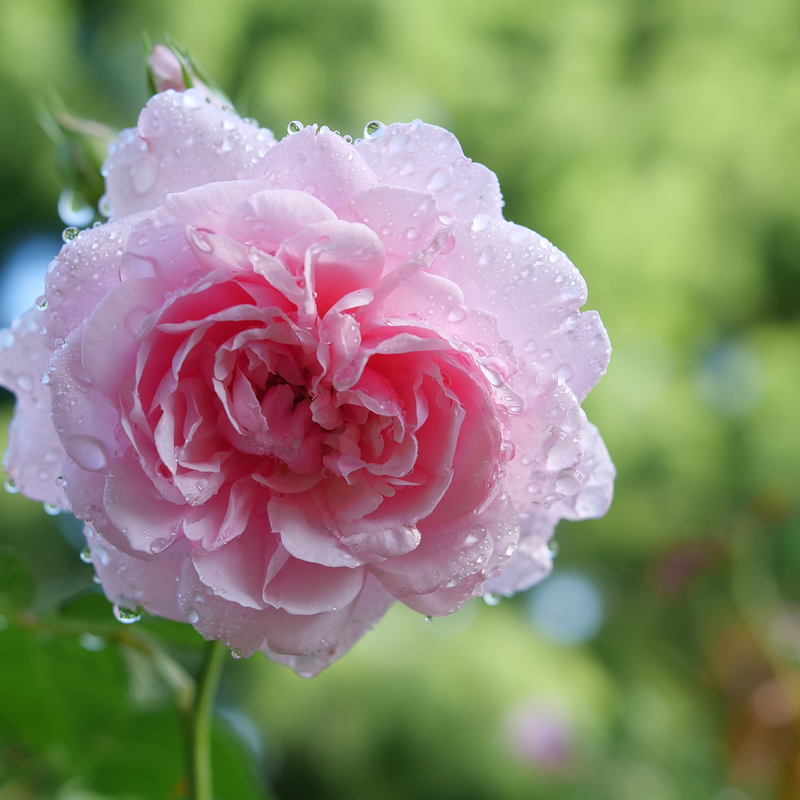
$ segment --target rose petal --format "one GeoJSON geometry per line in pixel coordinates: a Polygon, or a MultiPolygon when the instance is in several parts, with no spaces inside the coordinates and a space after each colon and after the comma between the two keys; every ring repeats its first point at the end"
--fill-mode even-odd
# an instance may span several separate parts
{"type": "MultiPolygon", "coordinates": [[[[348,609],[349,618],[343,628],[339,628],[337,637],[332,637],[332,631],[323,629],[324,645],[322,638],[315,639],[310,636],[311,631],[306,631],[306,636],[302,641],[296,634],[290,642],[273,635],[261,649],[266,656],[275,661],[290,667],[301,676],[311,678],[331,663],[345,654],[362,635],[381,619],[383,615],[393,603],[395,599],[374,576],[368,573],[365,578],[361,592],[348,609]],[[307,650],[299,646],[304,644],[309,645],[307,650]],[[281,648],[281,653],[269,647],[281,648]],[[290,654],[294,650],[298,655],[290,654]]],[[[291,618],[284,617],[287,623],[291,625],[291,618]]]]}
{"type": "Polygon", "coordinates": [[[380,183],[412,189],[434,194],[439,211],[447,211],[461,219],[471,220],[477,215],[485,215],[492,219],[501,219],[503,202],[496,176],[489,169],[466,158],[455,136],[447,130],[417,121],[410,123],[396,123],[387,126],[379,137],[358,142],[356,148],[366,162],[374,171],[380,183]]]}
{"type": "Polygon", "coordinates": [[[96,307],[85,324],[81,345],[83,366],[89,379],[95,387],[110,400],[117,403],[120,385],[134,374],[137,355],[136,339],[143,322],[149,314],[163,304],[169,285],[165,280],[154,278],[143,278],[124,282],[115,286],[96,307]]]}
{"type": "Polygon", "coordinates": [[[266,603],[296,615],[309,615],[339,610],[349,605],[360,592],[364,578],[364,567],[332,568],[290,557],[263,589],[263,598],[266,603]]]}
{"type": "Polygon", "coordinates": [[[119,426],[119,414],[92,384],[81,363],[81,343],[84,329],[79,328],[71,334],[63,346],[54,354],[48,373],[51,395],[52,425],[60,437],[66,453],[81,469],[92,472],[104,472],[108,467],[122,452],[124,448],[117,438],[119,426]]]}
{"type": "Polygon", "coordinates": [[[252,154],[273,147],[275,140],[271,131],[254,127],[232,113],[226,112],[206,102],[203,93],[196,88],[182,93],[168,91],[152,96],[140,114],[137,128],[123,130],[104,165],[107,191],[115,218],[153,209],[163,204],[168,194],[180,192],[210,183],[244,178],[251,166],[252,154]]]}
{"type": "Polygon", "coordinates": [[[296,134],[284,138],[261,159],[251,171],[250,177],[266,179],[275,189],[297,189],[313,195],[335,212],[346,206],[360,193],[376,183],[374,175],[354,148],[325,127],[308,126],[296,134]]]}
{"type": "Polygon", "coordinates": [[[18,396],[9,433],[9,439],[4,462],[5,469],[18,488],[28,497],[63,508],[68,508],[63,489],[55,483],[60,473],[63,449],[53,427],[50,410],[49,390],[39,379],[45,372],[51,352],[46,345],[42,332],[43,316],[41,310],[33,308],[12,323],[11,329],[0,332],[0,356],[2,360],[0,384],[18,396]]]}
{"type": "Polygon", "coordinates": [[[151,613],[170,619],[182,621],[186,618],[179,609],[177,586],[181,573],[182,559],[169,558],[155,561],[140,560],[118,550],[104,538],[98,535],[91,525],[86,524],[83,531],[91,552],[93,565],[101,582],[104,593],[111,602],[130,609],[141,606],[151,613]]]}

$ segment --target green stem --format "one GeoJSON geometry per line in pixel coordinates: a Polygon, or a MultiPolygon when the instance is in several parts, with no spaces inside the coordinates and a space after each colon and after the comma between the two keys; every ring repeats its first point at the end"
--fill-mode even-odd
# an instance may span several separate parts
{"type": "Polygon", "coordinates": [[[189,740],[190,786],[190,796],[192,800],[213,800],[213,787],[211,757],[211,732],[214,702],[228,649],[221,641],[211,641],[208,646],[204,663],[198,681],[194,707],[190,722],[189,740]]]}

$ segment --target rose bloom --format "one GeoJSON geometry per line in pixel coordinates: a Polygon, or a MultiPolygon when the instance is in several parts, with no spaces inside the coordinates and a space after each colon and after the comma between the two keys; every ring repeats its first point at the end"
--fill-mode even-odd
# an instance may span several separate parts
{"type": "Polygon", "coordinates": [[[526,588],[549,573],[551,556],[546,544],[560,518],[579,519],[606,513],[615,473],[598,433],[579,404],[605,370],[611,348],[597,312],[578,313],[587,298],[584,280],[564,255],[541,236],[504,220],[498,181],[490,170],[465,158],[453,134],[423,122],[369,126],[370,135],[354,144],[324,127],[308,126],[280,141],[196,90],[167,90],[151,98],[133,129],[123,131],[105,163],[109,222],[80,232],[48,266],[44,297],[0,336],[2,384],[18,395],[5,469],[24,495],[73,512],[81,520],[104,593],[114,603],[191,623],[204,637],[220,639],[244,657],[258,650],[309,677],[343,654],[397,600],[425,615],[447,615],[483,591],[506,594],[526,588]]]}

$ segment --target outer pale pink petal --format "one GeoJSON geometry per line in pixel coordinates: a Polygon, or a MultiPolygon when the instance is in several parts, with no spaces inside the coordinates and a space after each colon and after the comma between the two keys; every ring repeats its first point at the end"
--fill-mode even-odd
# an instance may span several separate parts
{"type": "Polygon", "coordinates": [[[553,535],[558,519],[551,509],[533,514],[520,516],[520,542],[516,550],[500,575],[489,579],[484,584],[484,592],[508,596],[527,589],[539,582],[549,575],[552,569],[552,554],[547,545],[553,535]]]}
{"type": "Polygon", "coordinates": [[[81,362],[81,338],[84,330],[80,328],[71,334],[64,345],[56,351],[48,369],[53,423],[68,456],[83,470],[94,472],[105,471],[110,463],[123,453],[123,445],[116,435],[120,427],[119,414],[98,391],[89,379],[81,362]]]}
{"type": "Polygon", "coordinates": [[[364,578],[364,568],[331,568],[290,557],[265,587],[263,593],[264,600],[274,607],[283,609],[293,615],[308,615],[340,610],[350,605],[361,590],[364,578]]]}
{"type": "Polygon", "coordinates": [[[107,597],[111,602],[130,609],[141,606],[153,614],[182,622],[185,618],[178,605],[178,584],[183,559],[141,560],[118,550],[105,539],[97,534],[91,525],[85,524],[84,531],[92,556],[92,561],[107,597]]]}
{"type": "Polygon", "coordinates": [[[433,195],[395,186],[378,185],[358,195],[348,209],[348,218],[366,225],[379,235],[388,254],[403,258],[425,246],[434,234],[443,227],[433,195]]]}
{"type": "MultiPolygon", "coordinates": [[[[62,474],[66,481],[65,492],[69,500],[72,511],[76,517],[89,523],[101,536],[118,550],[130,555],[134,554],[129,541],[111,522],[103,506],[103,498],[105,486],[105,476],[96,472],[88,472],[81,469],[69,458],[65,456],[62,466],[62,474]]],[[[153,558],[147,554],[134,553],[145,558],[153,558]]]]}
{"type": "Polygon", "coordinates": [[[196,517],[202,514],[202,507],[198,508],[172,503],[164,499],[129,450],[122,458],[114,462],[106,477],[103,501],[104,507],[112,524],[125,535],[134,550],[148,552],[161,552],[176,539],[181,529],[183,520],[188,517],[196,517]]]}
{"type": "Polygon", "coordinates": [[[360,193],[376,183],[375,176],[352,145],[324,127],[318,130],[313,126],[308,126],[298,133],[284,138],[257,163],[250,174],[251,178],[265,179],[275,189],[297,189],[313,195],[334,211],[344,208],[360,193]]]}
{"type": "MultiPolygon", "coordinates": [[[[393,603],[395,599],[373,575],[367,573],[361,592],[345,611],[305,618],[312,624],[305,630],[290,631],[288,637],[271,633],[261,651],[268,657],[291,668],[302,677],[310,678],[346,653],[360,637],[378,621],[393,603]],[[336,613],[346,620],[344,626],[335,624],[331,619],[336,613]],[[324,624],[317,626],[312,625],[319,617],[324,624]]],[[[286,615],[287,625],[291,625],[293,621],[286,615]]]]}
{"type": "Polygon", "coordinates": [[[468,599],[480,593],[480,586],[484,578],[497,572],[504,567],[517,545],[519,529],[515,512],[506,495],[499,495],[485,511],[479,515],[471,514],[446,524],[431,528],[421,527],[422,539],[420,545],[412,552],[370,567],[388,590],[410,607],[423,613],[440,616],[454,612],[468,599]]]}
{"type": "Polygon", "coordinates": [[[599,518],[605,515],[609,508],[613,497],[613,490],[616,471],[597,428],[592,423],[587,423],[584,433],[585,456],[578,470],[583,478],[581,489],[577,494],[566,497],[553,508],[560,517],[574,521],[591,518],[599,518]]]}
{"type": "Polygon", "coordinates": [[[500,575],[487,581],[484,588],[487,592],[508,595],[527,589],[548,575],[552,567],[552,556],[546,543],[552,538],[559,519],[577,520],[602,517],[607,511],[612,500],[615,470],[603,441],[595,425],[587,424],[584,432],[585,456],[577,471],[582,479],[582,488],[575,494],[564,498],[547,509],[531,514],[520,515],[520,545],[500,575]]]}
{"type": "Polygon", "coordinates": [[[280,534],[282,543],[288,552],[296,558],[328,567],[356,567],[373,558],[360,557],[353,553],[342,544],[333,532],[327,529],[322,516],[313,503],[306,497],[299,499],[291,494],[281,498],[272,498],[268,504],[270,522],[273,529],[280,534]]]}
{"type": "Polygon", "coordinates": [[[0,332],[0,384],[18,396],[9,433],[9,440],[4,462],[5,470],[23,493],[32,499],[53,504],[62,508],[69,507],[62,488],[55,483],[60,473],[63,450],[54,428],[50,412],[49,389],[41,383],[40,376],[44,373],[52,353],[42,335],[43,313],[34,307],[12,323],[11,328],[0,332]]]}
{"type": "Polygon", "coordinates": [[[583,432],[586,424],[586,418],[575,397],[565,384],[560,384],[554,374],[541,370],[534,381],[529,381],[529,392],[525,398],[525,410],[509,417],[505,423],[515,447],[515,456],[507,465],[504,486],[511,496],[518,513],[532,513],[548,507],[562,498],[576,494],[581,486],[582,476],[576,472],[584,456],[583,432]]]}
{"type": "Polygon", "coordinates": [[[117,222],[110,222],[96,228],[90,228],[81,232],[78,237],[65,244],[57,257],[48,265],[45,294],[48,304],[44,314],[48,345],[59,338],[64,340],[85,319],[87,311],[93,309],[120,280],[120,257],[131,229],[138,218],[130,218],[117,222]]]}
{"type": "Polygon", "coordinates": [[[167,195],[215,182],[241,179],[245,177],[257,152],[265,152],[276,143],[272,132],[252,126],[234,114],[226,112],[208,103],[200,89],[191,89],[182,93],[169,91],[153,96],[140,114],[137,127],[122,132],[117,143],[109,148],[109,156],[104,165],[107,193],[111,203],[113,216],[119,218],[142,211],[149,211],[163,204],[167,195]]]}
{"type": "Polygon", "coordinates": [[[324,204],[308,193],[295,190],[276,191],[269,189],[252,194],[247,200],[216,207],[200,218],[195,224],[195,228],[229,236],[243,244],[253,244],[268,252],[277,250],[280,243],[296,234],[307,225],[336,219],[336,215],[324,204]]]}
{"type": "Polygon", "coordinates": [[[216,550],[208,550],[198,547],[193,550],[192,559],[199,578],[203,583],[212,588],[212,592],[217,596],[247,608],[262,609],[267,606],[262,596],[269,561],[279,544],[276,534],[271,533],[265,515],[252,516],[248,528],[239,536],[227,542],[216,550]]]}
{"type": "Polygon", "coordinates": [[[177,587],[177,599],[183,618],[189,621],[206,639],[219,639],[243,657],[249,657],[261,647],[269,629],[275,624],[274,616],[277,612],[273,609],[259,610],[245,607],[215,595],[212,590],[201,581],[190,558],[174,559],[181,563],[180,584],[172,583],[171,589],[174,594],[177,587]]]}
{"type": "Polygon", "coordinates": [[[377,176],[379,183],[405,187],[435,195],[439,211],[448,211],[458,218],[471,221],[478,215],[486,215],[492,219],[502,219],[503,200],[496,176],[491,170],[464,157],[460,144],[452,133],[433,125],[425,124],[418,120],[412,123],[397,123],[387,126],[381,135],[372,139],[359,141],[355,147],[377,176]]]}
{"type": "Polygon", "coordinates": [[[135,374],[137,352],[136,338],[146,317],[164,303],[165,294],[171,287],[167,281],[155,278],[144,278],[126,281],[114,287],[92,312],[85,325],[82,338],[82,362],[89,379],[96,389],[114,403],[118,403],[120,386],[135,374]]]}
{"type": "Polygon", "coordinates": [[[198,265],[187,243],[185,232],[187,226],[195,227],[201,219],[213,209],[242,202],[263,189],[265,184],[259,181],[225,181],[197,187],[178,194],[169,194],[164,204],[134,224],[130,234],[125,241],[119,271],[122,280],[157,276],[179,284],[188,274],[198,271],[198,265]]]}
{"type": "Polygon", "coordinates": [[[610,354],[608,338],[596,312],[580,314],[578,310],[587,300],[586,284],[580,274],[564,255],[543,238],[525,228],[503,221],[493,221],[486,218],[470,224],[460,223],[453,227],[456,243],[452,251],[436,259],[431,271],[459,284],[464,293],[464,302],[469,307],[479,308],[497,315],[501,335],[513,344],[515,355],[557,374],[565,380],[580,401],[605,372],[610,354]]]}

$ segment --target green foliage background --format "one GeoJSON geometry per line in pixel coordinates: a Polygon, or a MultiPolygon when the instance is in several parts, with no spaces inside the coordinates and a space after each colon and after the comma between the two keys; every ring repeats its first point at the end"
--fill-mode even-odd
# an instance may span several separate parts
{"type": "MultiPolygon", "coordinates": [[[[498,172],[509,218],[547,236],[580,267],[615,347],[609,372],[585,404],[618,466],[617,498],[606,519],[559,527],[557,570],[580,569],[602,587],[606,622],[590,643],[565,649],[547,641],[531,626],[523,597],[490,608],[479,602],[432,624],[399,607],[351,653],[310,683],[260,658],[227,665],[215,731],[218,798],[256,798],[272,787],[280,798],[667,800],[751,800],[800,797],[800,423],[800,6],[790,0],[351,0],[135,0],[0,0],[0,259],[29,232],[61,229],[55,210],[59,191],[54,149],[35,119],[34,102],[53,87],[76,114],[120,127],[133,125],[146,96],[140,36],[165,31],[189,47],[243,113],[282,134],[289,121],[318,122],[358,137],[366,121],[424,119],[455,131],[467,155],[498,172]],[[508,739],[507,719],[528,702],[557,707],[570,729],[569,758],[551,770],[520,757],[508,739]]],[[[2,495],[0,511],[0,800],[181,797],[184,771],[180,718],[151,653],[164,651],[191,673],[199,663],[201,643],[189,628],[149,618],[128,628],[118,625],[63,532],[69,524],[18,496],[2,495]]]]}

